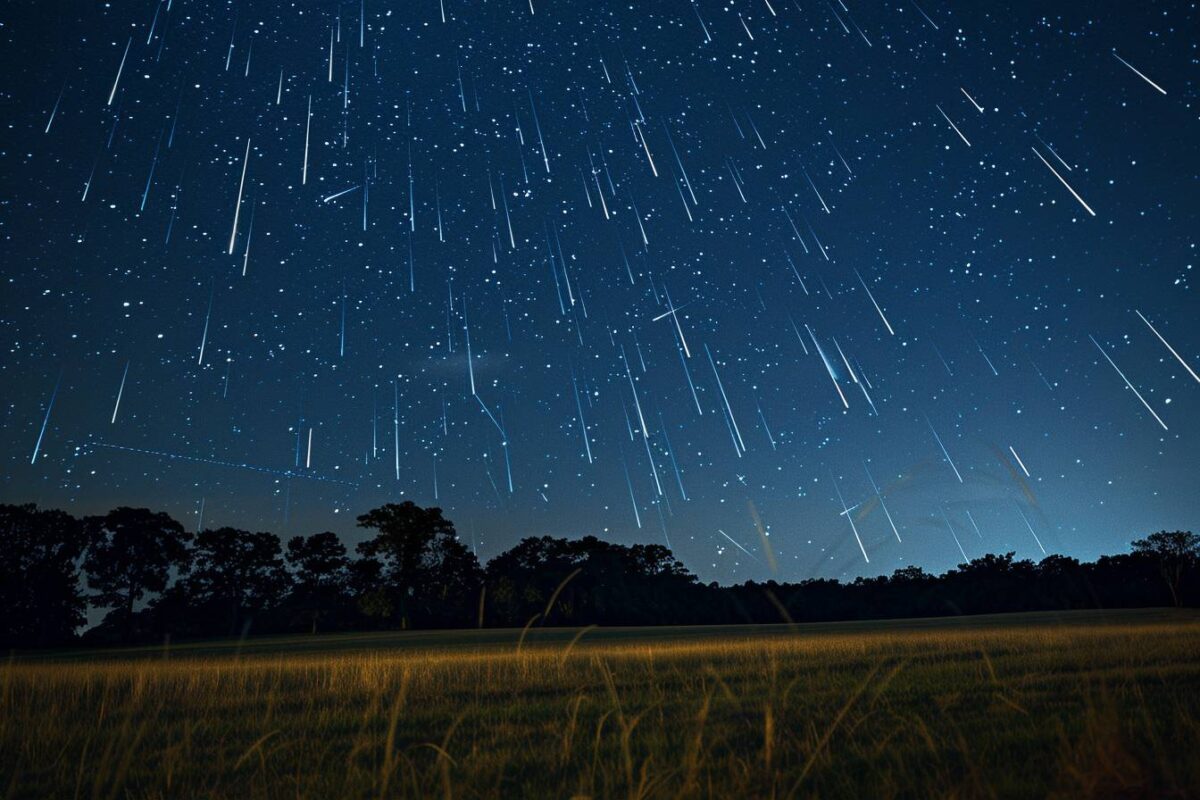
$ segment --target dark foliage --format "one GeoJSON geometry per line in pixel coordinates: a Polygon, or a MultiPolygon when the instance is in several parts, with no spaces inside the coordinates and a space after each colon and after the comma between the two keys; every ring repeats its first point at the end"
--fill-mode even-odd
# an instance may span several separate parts
{"type": "Polygon", "coordinates": [[[69,642],[85,618],[86,603],[78,576],[79,561],[87,546],[86,532],[80,522],[64,512],[53,510],[40,510],[33,504],[19,506],[5,505],[0,507],[0,646],[50,646],[69,642]]]}
{"type": "Polygon", "coordinates": [[[125,640],[131,638],[135,606],[149,593],[160,593],[166,588],[173,570],[178,574],[184,574],[191,564],[191,553],[188,546],[193,537],[180,524],[165,513],[124,507],[111,510],[107,515],[85,518],[83,522],[88,534],[89,546],[83,565],[89,588],[93,590],[92,601],[97,606],[112,607],[120,622],[125,640]]]}
{"type": "Polygon", "coordinates": [[[751,582],[729,587],[700,583],[668,549],[658,545],[619,545],[595,539],[526,538],[482,567],[439,510],[406,503],[385,505],[358,518],[359,526],[374,533],[351,554],[335,533],[290,538],[285,547],[274,534],[222,528],[191,535],[166,514],[121,507],[103,516],[77,520],[63,512],[25,506],[0,506],[0,644],[6,648],[56,646],[73,642],[84,622],[88,600],[108,614],[81,637],[86,642],[158,641],[255,633],[403,628],[764,623],[932,616],[1061,609],[1200,605],[1200,536],[1185,532],[1158,532],[1133,542],[1131,553],[1102,557],[1092,564],[1054,554],[1037,563],[1015,559],[1013,554],[985,555],[936,577],[915,566],[845,584],[828,578],[793,583],[751,582]]]}

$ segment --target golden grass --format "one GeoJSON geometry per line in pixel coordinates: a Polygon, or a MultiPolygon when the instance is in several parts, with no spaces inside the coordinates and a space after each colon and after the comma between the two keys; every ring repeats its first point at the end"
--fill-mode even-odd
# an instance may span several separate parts
{"type": "Polygon", "coordinates": [[[1199,787],[1200,627],[1195,617],[1142,618],[1128,615],[1109,624],[947,625],[900,631],[881,625],[852,632],[805,629],[790,635],[656,639],[652,630],[633,638],[537,644],[412,649],[43,662],[12,661],[0,669],[0,792],[12,797],[149,798],[516,797],[1189,797],[1199,787]]]}

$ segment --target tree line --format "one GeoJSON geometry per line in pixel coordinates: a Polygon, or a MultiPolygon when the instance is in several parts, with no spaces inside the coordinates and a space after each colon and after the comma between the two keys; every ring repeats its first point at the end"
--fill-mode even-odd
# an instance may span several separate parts
{"type": "Polygon", "coordinates": [[[883,576],[844,582],[820,577],[793,583],[751,582],[729,586],[701,582],[665,547],[653,544],[619,545],[588,536],[578,540],[531,536],[482,565],[440,510],[407,502],[382,506],[357,518],[358,526],[373,534],[350,552],[337,534],[326,532],[282,540],[274,534],[223,527],[193,533],[165,513],[126,507],[83,518],[33,505],[0,505],[0,648],[19,648],[144,642],[267,633],[423,628],[760,623],[888,618],[1062,609],[1200,605],[1200,535],[1162,531],[1134,541],[1130,553],[1105,556],[1090,564],[1056,554],[1037,562],[1015,559],[1013,553],[985,555],[937,576],[911,566],[883,576]],[[89,606],[105,612],[101,621],[82,633],[89,606]]]}

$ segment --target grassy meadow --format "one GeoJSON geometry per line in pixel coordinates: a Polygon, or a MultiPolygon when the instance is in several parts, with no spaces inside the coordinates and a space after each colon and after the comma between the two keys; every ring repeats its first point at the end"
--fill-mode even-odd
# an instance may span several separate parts
{"type": "Polygon", "coordinates": [[[927,798],[1048,797],[1200,797],[1200,615],[1190,612],[1124,611],[785,626],[386,633],[252,639],[154,648],[17,655],[0,665],[0,796],[38,798],[728,797],[927,798]]]}

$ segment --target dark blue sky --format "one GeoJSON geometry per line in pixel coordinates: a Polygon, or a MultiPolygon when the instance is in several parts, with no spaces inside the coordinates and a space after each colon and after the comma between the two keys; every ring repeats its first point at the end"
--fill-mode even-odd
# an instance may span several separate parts
{"type": "Polygon", "coordinates": [[[355,542],[354,515],[401,498],[442,506],[483,559],[530,534],[668,543],[704,579],[847,577],[916,564],[938,571],[988,551],[1096,557],[1154,529],[1195,527],[1200,334],[1191,282],[1198,220],[1197,7],[1186,3],[1084,4],[767,0],[624,3],[529,0],[276,3],[141,0],[127,3],[8,3],[0,12],[4,124],[0,137],[0,336],[0,498],[94,513],[123,503],[165,509],[191,526],[231,525],[291,534],[333,529],[355,542]]]}

